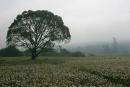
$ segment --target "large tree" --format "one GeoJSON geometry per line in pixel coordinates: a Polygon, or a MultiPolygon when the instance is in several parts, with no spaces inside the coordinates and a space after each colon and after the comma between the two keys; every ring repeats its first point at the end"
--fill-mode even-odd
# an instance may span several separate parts
{"type": "Polygon", "coordinates": [[[53,13],[46,10],[42,10],[34,11],[28,10],[30,11],[25,11],[21,14],[17,16],[13,23],[11,24],[7,33],[7,45],[11,45],[24,47],[29,49],[31,51],[32,55],[32,59],[36,59],[37,56],[41,53],[42,49],[49,48],[53,48],[57,41],[58,42],[65,42],[70,40],[71,36],[68,27],[64,25],[64,23],[61,17],[57,15],[54,15],[53,13]]]}

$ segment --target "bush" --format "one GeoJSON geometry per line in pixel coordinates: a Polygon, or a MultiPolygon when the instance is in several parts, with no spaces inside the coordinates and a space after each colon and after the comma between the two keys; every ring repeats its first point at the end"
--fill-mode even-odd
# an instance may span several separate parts
{"type": "Polygon", "coordinates": [[[94,56],[96,55],[92,53],[88,53],[88,56],[94,56]]]}
{"type": "Polygon", "coordinates": [[[9,46],[9,47],[1,49],[0,52],[0,56],[5,57],[9,57],[22,56],[23,55],[22,52],[21,52],[13,46],[9,46]]]}
{"type": "MultiPolygon", "coordinates": [[[[67,50],[62,48],[60,51],[61,52],[58,52],[54,49],[51,48],[47,49],[43,49],[42,53],[39,55],[42,56],[55,57],[83,57],[86,55],[84,54],[83,53],[78,51],[76,52],[71,52],[67,50]]],[[[29,50],[25,50],[27,51],[24,51],[24,55],[26,56],[30,56],[31,54],[29,50]]]]}
{"type": "Polygon", "coordinates": [[[71,53],[71,56],[74,57],[85,57],[85,54],[81,53],[83,52],[78,51],[76,52],[71,53]]]}

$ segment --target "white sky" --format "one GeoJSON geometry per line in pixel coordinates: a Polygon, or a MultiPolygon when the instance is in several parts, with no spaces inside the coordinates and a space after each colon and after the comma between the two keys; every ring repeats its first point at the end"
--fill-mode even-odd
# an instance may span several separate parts
{"type": "Polygon", "coordinates": [[[28,10],[48,10],[52,12],[57,15],[61,16],[62,17],[65,24],[66,25],[70,28],[70,30],[72,37],[70,44],[87,43],[105,41],[111,41],[113,36],[117,38],[117,40],[130,40],[130,0],[0,0],[0,13],[1,11],[0,18],[0,48],[4,46],[5,46],[6,36],[6,35],[8,28],[18,14],[21,14],[23,11],[28,10]]]}

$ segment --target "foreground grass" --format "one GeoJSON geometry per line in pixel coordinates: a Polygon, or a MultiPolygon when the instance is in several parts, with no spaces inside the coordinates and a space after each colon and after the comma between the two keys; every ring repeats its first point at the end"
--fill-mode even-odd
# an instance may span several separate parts
{"type": "Polygon", "coordinates": [[[122,56],[120,57],[113,57],[115,56],[109,57],[92,57],[76,58],[72,57],[68,58],[58,58],[50,57],[52,58],[46,57],[41,57],[38,59],[34,61],[35,60],[31,60],[27,57],[21,58],[23,57],[15,58],[0,58],[0,87],[130,87],[130,61],[129,57],[122,56]]]}

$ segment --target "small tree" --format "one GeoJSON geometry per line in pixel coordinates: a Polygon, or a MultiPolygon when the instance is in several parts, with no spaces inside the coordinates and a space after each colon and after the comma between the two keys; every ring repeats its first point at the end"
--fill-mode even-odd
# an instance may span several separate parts
{"type": "Polygon", "coordinates": [[[68,27],[64,25],[64,24],[61,17],[54,14],[48,11],[44,10],[33,11],[29,10],[30,11],[25,11],[20,15],[18,15],[12,24],[11,24],[7,33],[7,43],[8,45],[12,45],[24,47],[29,49],[32,54],[32,59],[36,59],[37,56],[41,53],[42,49],[49,48],[55,47],[54,46],[57,41],[59,42],[68,41],[69,41],[71,37],[68,27]]]}

